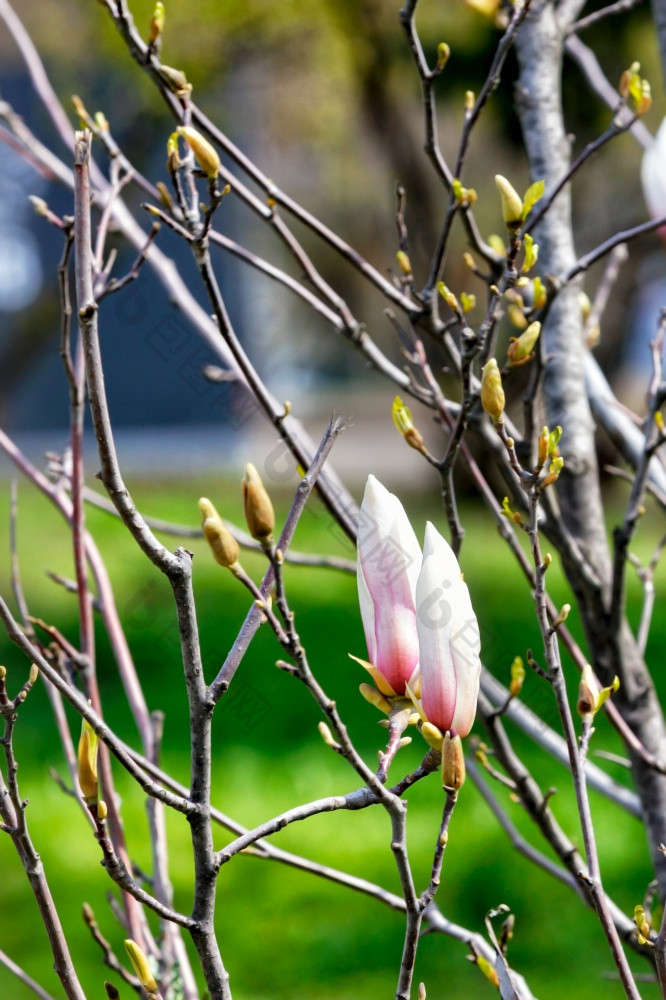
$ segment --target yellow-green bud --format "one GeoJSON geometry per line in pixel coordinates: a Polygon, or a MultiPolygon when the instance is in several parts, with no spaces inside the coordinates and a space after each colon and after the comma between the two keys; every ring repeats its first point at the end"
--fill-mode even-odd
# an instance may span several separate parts
{"type": "Polygon", "coordinates": [[[495,175],[495,182],[501,196],[502,213],[504,221],[508,228],[512,230],[518,228],[522,220],[523,210],[523,201],[508,180],[500,174],[495,175]]]}
{"type": "Polygon", "coordinates": [[[37,216],[46,217],[48,213],[48,203],[43,199],[30,194],[29,199],[37,216]]]}
{"type": "Polygon", "coordinates": [[[318,730],[325,743],[330,747],[334,749],[339,749],[340,747],[339,743],[334,738],[329,726],[323,720],[318,723],[318,730]]]}
{"type": "Polygon", "coordinates": [[[530,361],[533,356],[533,349],[539,337],[541,330],[541,325],[539,321],[535,321],[530,324],[518,338],[511,338],[511,342],[508,348],[507,353],[510,367],[516,367],[525,364],[530,361]]]}
{"type": "Polygon", "coordinates": [[[39,669],[37,665],[33,663],[31,666],[29,674],[29,682],[32,686],[35,683],[39,675],[39,669]]]}
{"type": "Polygon", "coordinates": [[[97,802],[98,796],[98,775],[97,768],[98,746],[98,737],[87,720],[83,719],[77,755],[79,785],[86,804],[91,805],[97,802]]]}
{"type": "Polygon", "coordinates": [[[97,804],[97,818],[99,822],[105,821],[107,817],[108,811],[105,800],[100,799],[97,804]]]}
{"type": "Polygon", "coordinates": [[[204,533],[216,561],[223,567],[234,569],[238,563],[240,548],[236,540],[227,529],[214,506],[209,499],[202,497],[199,501],[199,507],[203,516],[202,525],[204,533]]]}
{"type": "Polygon", "coordinates": [[[639,944],[644,945],[649,945],[653,943],[650,940],[650,927],[649,914],[647,914],[642,904],[636,904],[634,911],[634,921],[638,931],[637,936],[639,944]]]}
{"type": "Polygon", "coordinates": [[[482,368],[481,401],[483,408],[496,425],[501,421],[505,406],[505,396],[502,384],[501,375],[495,358],[490,358],[482,368]]]}
{"type": "Polygon", "coordinates": [[[157,0],[150,23],[149,34],[149,42],[152,46],[161,35],[164,27],[165,17],[165,9],[163,3],[157,0]]]}
{"type": "Polygon", "coordinates": [[[526,673],[521,656],[516,656],[511,666],[510,673],[511,679],[509,688],[510,694],[514,697],[518,695],[522,689],[526,673]]]}
{"type": "Polygon", "coordinates": [[[412,272],[411,262],[407,253],[401,250],[396,253],[396,258],[403,273],[407,276],[411,276],[412,272]]]}
{"type": "Polygon", "coordinates": [[[135,972],[141,984],[147,992],[152,993],[158,992],[158,986],[150,967],[146,955],[137,943],[131,939],[125,939],[124,945],[135,972]]]}
{"type": "Polygon", "coordinates": [[[451,51],[449,45],[445,42],[439,42],[437,49],[437,61],[436,68],[438,72],[441,72],[444,68],[450,56],[451,51]]]}
{"type": "Polygon", "coordinates": [[[461,739],[459,735],[452,736],[448,731],[444,737],[442,749],[442,784],[445,789],[457,792],[465,780],[465,765],[461,739]]]}
{"type": "Polygon", "coordinates": [[[499,988],[499,978],[496,970],[490,962],[483,955],[476,955],[476,964],[485,977],[494,985],[499,988]]]}
{"type": "Polygon", "coordinates": [[[200,167],[209,179],[216,179],[220,166],[220,158],[214,146],[200,133],[195,129],[189,126],[179,126],[177,131],[185,140],[192,151],[200,167]]]}
{"type": "Polygon", "coordinates": [[[272,542],[275,525],[275,516],[272,502],[255,467],[252,463],[248,463],[245,468],[244,476],[241,482],[245,517],[248,529],[253,538],[261,542],[262,544],[272,542]]]}
{"type": "Polygon", "coordinates": [[[162,63],[158,68],[158,72],[170,89],[181,97],[188,96],[192,90],[192,86],[188,81],[183,71],[173,68],[162,63]]]}
{"type": "Polygon", "coordinates": [[[420,431],[414,425],[410,409],[405,405],[400,396],[395,396],[392,407],[392,415],[393,421],[397,429],[402,435],[409,446],[422,453],[425,451],[425,443],[420,431]]]}
{"type": "Polygon", "coordinates": [[[617,691],[620,683],[619,678],[615,676],[610,686],[602,688],[598,681],[590,664],[585,664],[581,672],[578,695],[577,710],[581,717],[594,716],[611,694],[617,691]]]}

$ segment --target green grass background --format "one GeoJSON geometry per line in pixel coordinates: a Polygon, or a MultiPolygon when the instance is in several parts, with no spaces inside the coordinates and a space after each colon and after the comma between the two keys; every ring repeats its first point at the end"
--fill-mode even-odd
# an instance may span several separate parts
{"type": "MultiPolygon", "coordinates": [[[[293,998],[368,1000],[393,996],[403,937],[403,917],[374,900],[302,872],[249,856],[238,856],[221,871],[216,922],[235,1000],[283,1000],[293,998]]],[[[622,996],[598,921],[569,890],[516,854],[469,780],[464,787],[452,821],[438,901],[447,916],[481,933],[485,913],[503,902],[517,915],[510,957],[540,1000],[585,1000],[602,989],[608,1000],[622,996]]],[[[274,667],[281,650],[264,628],[252,644],[228,696],[215,714],[214,805],[250,826],[299,803],[356,788],[355,774],[318,738],[318,710],[301,684],[274,667]]],[[[105,895],[114,890],[99,863],[99,851],[73,800],[64,796],[48,773],[52,767],[65,777],[64,761],[41,681],[20,711],[15,738],[22,795],[29,797],[28,826],[43,861],[88,998],[104,997],[103,980],[110,977],[79,916],[83,901],[89,902],[104,933],[121,955],[123,934],[109,910],[105,895]]],[[[90,509],[88,523],[105,557],[149,707],[165,711],[164,766],[187,784],[188,742],[184,685],[173,630],[171,590],[111,516],[90,509]]],[[[317,677],[337,703],[356,743],[371,762],[383,739],[376,711],[357,695],[360,671],[346,653],[365,654],[353,576],[289,566],[285,575],[296,622],[317,677]]],[[[462,560],[481,626],[485,664],[505,682],[513,656],[539,647],[528,590],[494,528],[475,507],[464,512],[467,533],[462,560]]],[[[275,844],[398,891],[386,814],[378,809],[328,814],[295,824],[275,837],[275,844]]],[[[70,542],[63,522],[46,500],[24,485],[20,486],[19,547],[25,591],[32,613],[57,624],[72,641],[78,639],[75,600],[44,577],[45,568],[71,576],[70,542]]],[[[0,837],[0,947],[56,996],[60,995],[39,915],[8,837],[0,837]]],[[[642,825],[593,794],[593,807],[606,889],[627,913],[642,899],[651,875],[642,825]]],[[[213,679],[249,608],[247,593],[212,561],[202,542],[195,542],[194,576],[206,677],[213,679]]],[[[464,945],[432,933],[421,942],[415,976],[427,984],[429,1000],[498,995],[466,959],[464,945]]],[[[130,484],[144,512],[193,524],[199,494],[212,496],[226,516],[242,521],[237,487],[203,478],[197,481],[130,484]]],[[[443,797],[434,775],[409,792],[408,843],[419,890],[427,883],[443,797]]],[[[543,788],[558,788],[552,804],[559,822],[579,846],[581,837],[567,772],[515,732],[515,743],[543,788]]],[[[98,630],[99,675],[107,719],[124,738],[139,745],[102,630],[98,630]]],[[[131,855],[143,869],[150,868],[144,798],[115,766],[131,855]]],[[[299,549],[354,555],[315,499],[302,518],[293,544],[299,549]]],[[[179,816],[168,816],[170,859],[177,907],[187,912],[191,903],[191,856],[187,823],[179,816]]],[[[550,692],[530,673],[524,691],[526,702],[557,726],[550,692]]],[[[10,694],[25,680],[28,666],[18,651],[0,639],[0,657],[7,667],[10,694]]],[[[493,788],[517,826],[540,847],[539,834],[505,790],[493,788]]],[[[396,780],[419,762],[425,748],[417,738],[399,756],[389,777],[396,780]]],[[[0,966],[0,997],[26,1000],[33,995],[0,966]]],[[[657,666],[666,628],[657,604],[648,658],[657,666]]],[[[592,747],[619,750],[618,742],[604,719],[599,720],[592,747]]],[[[403,498],[420,534],[427,514],[418,498],[403,498]]],[[[556,601],[567,600],[568,590],[554,564],[548,581],[556,601]]],[[[9,593],[7,533],[1,548],[3,593],[9,593]]],[[[641,604],[638,584],[630,581],[630,614],[635,622],[641,604]]],[[[247,555],[243,562],[258,581],[264,567],[261,558],[247,555]]],[[[8,524],[8,486],[0,488],[0,524],[8,524]]],[[[645,558],[654,540],[643,527],[636,548],[645,558]]],[[[620,766],[601,762],[620,782],[630,780],[620,766]]],[[[576,670],[566,662],[570,690],[574,698],[576,670]]],[[[640,986],[645,998],[659,996],[655,984],[640,986]]],[[[216,847],[233,838],[218,828],[216,847]]],[[[78,719],[70,712],[72,734],[78,737],[78,719]]],[[[640,973],[649,970],[632,957],[640,973]]]]}

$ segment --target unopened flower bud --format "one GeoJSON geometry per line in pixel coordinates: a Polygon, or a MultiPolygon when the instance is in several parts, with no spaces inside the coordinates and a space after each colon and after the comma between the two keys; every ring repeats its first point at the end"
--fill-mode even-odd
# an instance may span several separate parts
{"type": "Polygon", "coordinates": [[[192,151],[200,167],[209,179],[215,179],[218,175],[220,164],[220,158],[214,146],[197,130],[189,126],[179,126],[177,130],[179,135],[183,137],[192,151]]]}
{"type": "Polygon", "coordinates": [[[505,396],[502,384],[501,375],[495,358],[490,358],[482,368],[481,401],[483,408],[496,425],[501,421],[505,406],[505,396]]]}
{"type": "Polygon", "coordinates": [[[449,45],[445,42],[439,42],[437,49],[437,60],[436,69],[439,73],[443,70],[450,56],[451,51],[449,45]]]}
{"type": "Polygon", "coordinates": [[[97,804],[97,820],[100,822],[104,822],[107,817],[108,811],[105,800],[100,799],[97,804]]]}
{"type": "Polygon", "coordinates": [[[425,443],[420,431],[416,427],[413,422],[411,411],[403,402],[400,396],[395,396],[392,407],[392,415],[395,426],[402,435],[409,446],[422,453],[425,451],[425,443]]]}
{"type": "Polygon", "coordinates": [[[511,696],[515,697],[521,692],[526,674],[521,656],[516,656],[511,666],[510,673],[511,679],[509,689],[511,696]]]}
{"type": "Polygon", "coordinates": [[[577,711],[581,717],[594,716],[611,694],[616,692],[620,686],[619,678],[615,676],[610,686],[602,688],[590,664],[585,664],[581,672],[578,695],[577,711]]]}
{"type": "Polygon", "coordinates": [[[192,86],[188,81],[186,76],[182,71],[166,65],[162,63],[156,68],[159,74],[171,90],[181,97],[188,96],[192,90],[192,86]]]}
{"type": "Polygon", "coordinates": [[[98,737],[87,720],[83,719],[77,755],[79,785],[86,804],[91,805],[97,802],[98,794],[98,775],[97,771],[98,737]]]}
{"type": "Polygon", "coordinates": [[[518,228],[522,220],[523,212],[523,204],[522,200],[514,188],[506,178],[499,174],[495,176],[495,182],[500,194],[501,200],[503,219],[508,228],[512,230],[518,228]]]}
{"type": "Polygon", "coordinates": [[[537,463],[539,467],[543,466],[548,457],[549,431],[548,427],[544,425],[539,436],[537,450],[537,463]]]}
{"type": "Polygon", "coordinates": [[[485,977],[495,986],[499,988],[499,977],[497,972],[493,965],[482,955],[476,955],[476,964],[485,977]]]}
{"type": "Polygon", "coordinates": [[[152,993],[158,992],[158,986],[150,967],[146,955],[137,943],[131,939],[125,939],[124,945],[135,972],[141,984],[147,992],[152,993]]]}
{"type": "Polygon", "coordinates": [[[108,1000],[119,1000],[120,996],[118,989],[111,983],[105,980],[104,986],[108,1000]]]}
{"type": "Polygon", "coordinates": [[[233,569],[237,566],[240,553],[240,548],[236,540],[227,529],[212,503],[209,499],[202,497],[199,501],[199,505],[203,518],[202,525],[204,533],[216,561],[223,567],[233,569]]]}
{"type": "Polygon", "coordinates": [[[29,674],[29,682],[32,686],[35,683],[39,675],[39,669],[37,665],[33,663],[31,666],[29,674]]]}
{"type": "Polygon", "coordinates": [[[318,723],[318,730],[325,743],[330,747],[334,749],[339,749],[340,747],[339,743],[334,738],[329,726],[323,720],[318,723]]]}
{"type": "Polygon", "coordinates": [[[157,0],[150,23],[149,32],[149,42],[152,46],[156,42],[162,33],[164,27],[165,17],[165,9],[163,3],[157,0]]]}
{"type": "Polygon", "coordinates": [[[541,326],[540,322],[536,321],[529,324],[522,334],[517,338],[512,338],[507,351],[507,355],[509,362],[511,368],[523,365],[530,361],[533,356],[533,349],[539,337],[541,330],[541,326]]]}
{"type": "Polygon", "coordinates": [[[444,737],[442,749],[442,783],[445,790],[458,791],[465,781],[465,765],[461,739],[459,735],[452,736],[448,731],[444,737]]]}
{"type": "Polygon", "coordinates": [[[650,940],[650,927],[649,916],[646,912],[642,904],[636,904],[634,911],[634,921],[636,925],[638,933],[637,932],[638,943],[642,945],[649,945],[653,943],[650,940]]]}
{"type": "Polygon", "coordinates": [[[260,541],[262,545],[272,544],[275,525],[275,515],[271,500],[255,467],[251,462],[245,466],[244,476],[241,482],[245,517],[249,532],[255,540],[260,541]]]}
{"type": "Polygon", "coordinates": [[[403,273],[407,276],[411,276],[412,272],[411,262],[407,253],[401,250],[396,253],[396,258],[403,273]]]}
{"type": "Polygon", "coordinates": [[[33,207],[35,214],[41,217],[46,217],[48,213],[48,204],[44,199],[30,194],[29,199],[33,207]]]}

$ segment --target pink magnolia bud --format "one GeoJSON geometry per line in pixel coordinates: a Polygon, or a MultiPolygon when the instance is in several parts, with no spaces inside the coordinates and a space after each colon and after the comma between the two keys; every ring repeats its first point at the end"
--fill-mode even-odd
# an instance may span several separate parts
{"type": "Polygon", "coordinates": [[[421,551],[411,525],[399,500],[372,475],[368,479],[361,508],[358,535],[358,564],[357,573],[359,601],[370,661],[382,674],[395,694],[404,695],[406,686],[418,666],[419,656],[414,595],[421,559],[421,551]]]}
{"type": "Polygon", "coordinates": [[[478,624],[472,607],[468,589],[462,578],[457,560],[452,550],[432,524],[427,523],[422,566],[416,586],[417,629],[419,642],[422,708],[428,720],[444,733],[448,730],[463,737],[469,733],[475,717],[480,675],[480,640],[478,624]]]}

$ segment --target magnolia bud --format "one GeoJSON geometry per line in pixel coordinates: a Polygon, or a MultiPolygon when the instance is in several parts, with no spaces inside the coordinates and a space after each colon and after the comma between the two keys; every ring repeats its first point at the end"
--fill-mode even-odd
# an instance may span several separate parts
{"type": "Polygon", "coordinates": [[[152,46],[157,41],[163,31],[165,18],[165,9],[163,3],[157,0],[150,23],[149,34],[149,42],[152,46]]]}
{"type": "Polygon", "coordinates": [[[396,258],[403,273],[407,276],[411,276],[412,270],[410,259],[407,253],[401,250],[396,253],[396,258]]]}
{"type": "Polygon", "coordinates": [[[529,324],[522,334],[517,338],[511,338],[511,342],[507,350],[507,355],[509,362],[511,368],[523,365],[531,360],[533,356],[533,349],[539,337],[541,330],[541,326],[540,322],[536,321],[529,324]]]}
{"type": "Polygon", "coordinates": [[[437,61],[436,68],[438,72],[441,72],[444,68],[450,56],[451,51],[449,45],[445,42],[439,42],[437,49],[437,61]]]}
{"type": "Polygon", "coordinates": [[[414,425],[410,409],[405,405],[400,396],[395,396],[392,407],[392,415],[395,426],[402,435],[409,446],[422,453],[425,451],[425,443],[420,431],[414,425]]]}
{"type": "Polygon", "coordinates": [[[461,739],[459,735],[452,736],[448,731],[444,737],[442,749],[442,783],[444,788],[451,791],[458,791],[465,781],[465,765],[461,739]]]}
{"type": "Polygon", "coordinates": [[[81,734],[78,746],[77,758],[78,766],[78,780],[81,791],[87,805],[92,805],[97,802],[98,792],[97,758],[98,752],[98,738],[92,727],[87,720],[83,718],[81,734]]]}
{"type": "Polygon", "coordinates": [[[125,939],[124,945],[135,972],[141,984],[147,992],[152,993],[158,992],[158,986],[149,965],[148,960],[145,954],[138,944],[131,939],[125,939]]]}
{"type": "Polygon", "coordinates": [[[263,544],[272,542],[275,523],[275,517],[273,507],[269,496],[255,467],[252,463],[248,463],[245,468],[244,476],[241,482],[246,523],[253,538],[263,544]]]}
{"type": "Polygon", "coordinates": [[[495,182],[500,194],[501,200],[503,220],[509,229],[514,229],[518,228],[522,220],[523,214],[523,204],[522,200],[516,191],[507,179],[501,175],[495,175],[495,182]]]}
{"type": "Polygon", "coordinates": [[[183,137],[192,151],[200,167],[207,177],[212,180],[217,177],[220,165],[220,158],[213,145],[200,133],[194,128],[187,126],[179,126],[177,130],[179,135],[183,137]]]}
{"type": "Polygon", "coordinates": [[[495,358],[491,358],[483,367],[482,372],[481,401],[483,408],[491,417],[495,424],[500,423],[505,406],[505,396],[502,384],[501,375],[495,358]]]}
{"type": "Polygon", "coordinates": [[[602,688],[598,681],[590,664],[585,664],[581,672],[578,695],[577,711],[581,717],[594,716],[611,694],[617,691],[620,683],[619,678],[615,676],[610,686],[602,688]]]}
{"type": "Polygon", "coordinates": [[[522,689],[525,677],[525,670],[521,656],[515,658],[511,666],[510,675],[511,677],[509,689],[511,696],[516,697],[522,689]]]}
{"type": "Polygon", "coordinates": [[[199,501],[199,507],[203,516],[202,527],[215,559],[223,567],[233,569],[237,566],[240,552],[240,546],[227,529],[211,501],[202,496],[199,501]]]}

